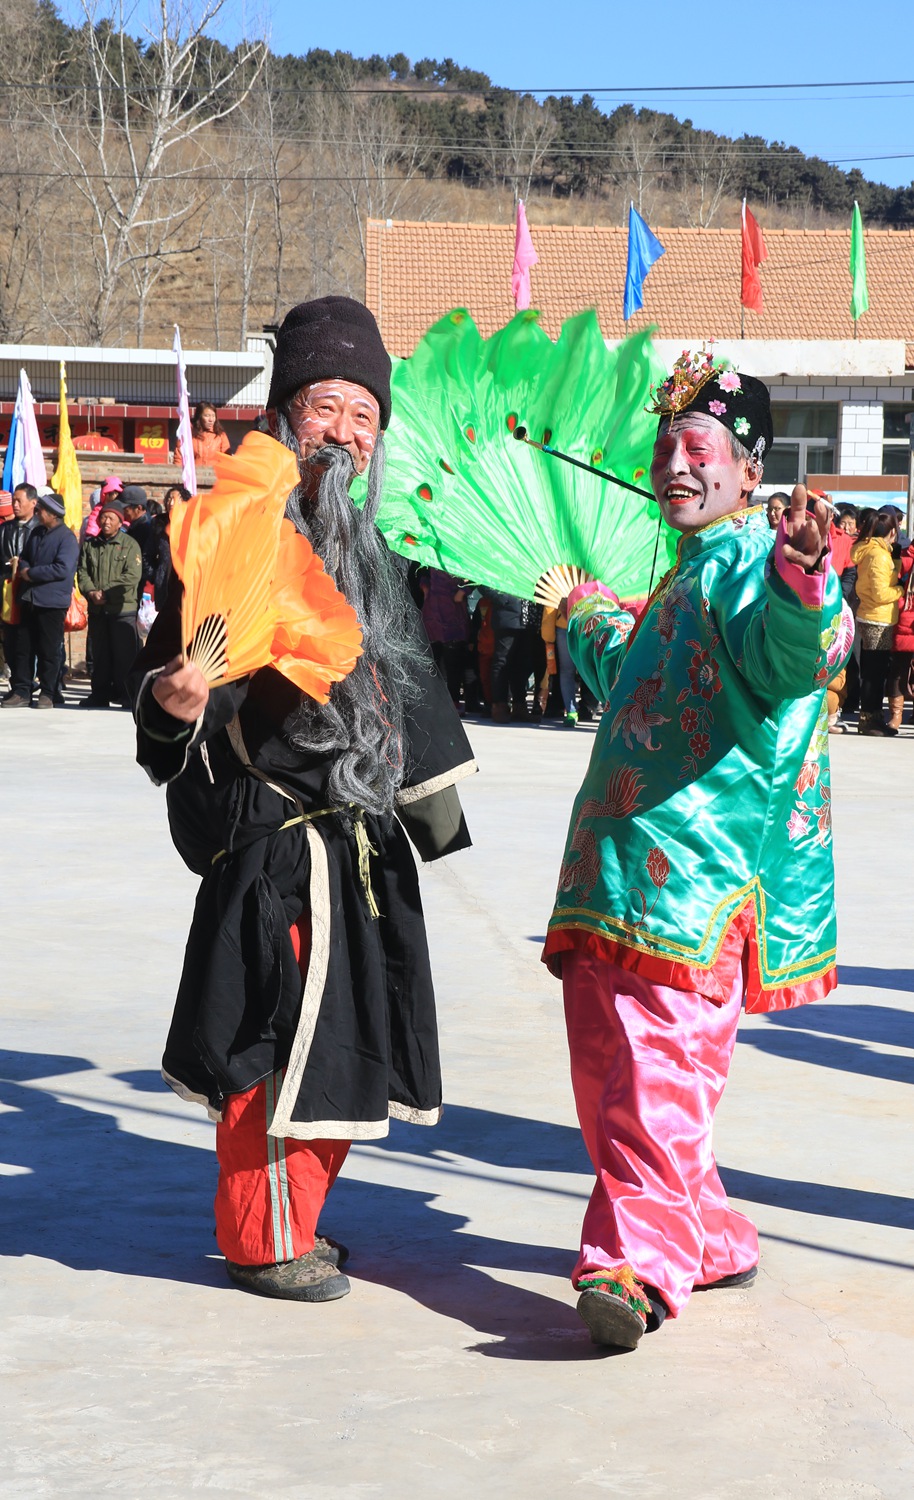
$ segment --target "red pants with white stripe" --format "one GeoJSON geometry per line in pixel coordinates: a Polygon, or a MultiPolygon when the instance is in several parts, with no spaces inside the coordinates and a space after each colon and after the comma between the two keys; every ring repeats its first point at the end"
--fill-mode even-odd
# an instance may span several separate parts
{"type": "MultiPolygon", "coordinates": [[[[227,1259],[241,1265],[264,1265],[293,1259],[314,1249],[316,1227],[323,1204],[344,1162],[351,1143],[347,1140],[301,1140],[277,1138],[267,1134],[284,1080],[281,1070],[243,1093],[228,1096],[216,1134],[216,1151],[220,1169],[215,1201],[216,1236],[219,1249],[227,1259]]],[[[306,911],[290,933],[304,980],[310,951],[310,916],[306,911]]]]}
{"type": "Polygon", "coordinates": [[[215,1201],[216,1235],[220,1251],[229,1260],[242,1265],[263,1265],[293,1259],[313,1249],[320,1211],[350,1148],[349,1140],[301,1140],[274,1138],[266,1133],[282,1086],[282,1073],[275,1074],[244,1093],[228,1096],[221,1121],[217,1126],[216,1148],[220,1171],[215,1201]]]}
{"type": "Polygon", "coordinates": [[[724,1089],[740,1016],[743,979],[739,970],[729,999],[722,1006],[697,993],[662,986],[604,960],[575,951],[564,954],[562,974],[573,1087],[579,1120],[597,1179],[584,1220],[581,1247],[573,1282],[628,1263],[638,1279],[657,1289],[674,1317],[682,1308],[694,1286],[749,1269],[759,1261],[758,1236],[752,1222],[729,1206],[711,1148],[713,1114],[724,1089]]]}

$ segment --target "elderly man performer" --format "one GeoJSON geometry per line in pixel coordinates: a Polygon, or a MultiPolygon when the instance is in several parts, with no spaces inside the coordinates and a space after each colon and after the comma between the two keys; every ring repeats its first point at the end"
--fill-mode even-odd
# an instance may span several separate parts
{"type": "Polygon", "coordinates": [[[638,625],[603,584],[586,584],[569,595],[569,647],[581,676],[607,704],[573,815],[544,957],[563,982],[574,1094],[581,1127],[596,1175],[573,1278],[580,1314],[597,1344],[634,1349],[644,1330],[681,1311],[692,1290],[749,1285],[757,1275],[758,1239],[754,1225],[728,1205],[710,1147],[714,1111],[725,1086],[740,1010],[769,1011],[817,999],[836,985],[834,891],[825,688],[849,652],[854,629],[828,556],[829,511],[798,486],[773,538],[762,506],[751,503],[773,435],[769,395],[762,382],[703,357],[685,355],[655,394],[660,421],[651,470],[652,488],[666,521],[681,534],[676,564],[659,585],[638,625]]]}
{"type": "Polygon", "coordinates": [[[217,1121],[216,1235],[233,1283],[264,1295],[315,1303],[348,1293],[344,1247],[316,1232],[319,1213],[352,1142],[386,1136],[391,1116],[429,1126],[440,1118],[441,1090],[434,998],[416,870],[404,828],[425,860],[470,844],[454,784],[475,768],[466,738],[430,654],[398,561],[389,553],[374,523],[383,475],[383,431],[390,419],[390,362],[371,312],[350,298],[328,297],[299,305],[288,314],[278,333],[265,425],[298,457],[301,480],[286,509],[359,617],[364,651],[353,673],[318,706],[271,667],[210,692],[198,670],[180,657],[180,589],[172,590],[135,667],[138,758],[155,782],[166,784],[171,833],[184,860],[202,879],[162,1071],[181,1095],[205,1104],[217,1121]],[[360,511],[348,497],[351,480],[367,471],[368,498],[360,511]]]}

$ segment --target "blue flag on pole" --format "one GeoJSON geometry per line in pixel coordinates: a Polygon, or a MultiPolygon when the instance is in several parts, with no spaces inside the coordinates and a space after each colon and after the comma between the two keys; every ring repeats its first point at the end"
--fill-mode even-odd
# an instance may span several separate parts
{"type": "Polygon", "coordinates": [[[643,287],[646,276],[657,259],[665,253],[665,249],[644,220],[635,210],[632,202],[630,207],[628,239],[628,253],[623,308],[623,316],[626,323],[635,312],[643,307],[643,287]]]}

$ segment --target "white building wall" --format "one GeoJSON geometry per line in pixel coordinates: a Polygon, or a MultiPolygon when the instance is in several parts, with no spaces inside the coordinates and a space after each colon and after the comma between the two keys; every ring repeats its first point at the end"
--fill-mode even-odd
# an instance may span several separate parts
{"type": "Polygon", "coordinates": [[[839,439],[838,470],[839,474],[880,475],[882,471],[883,421],[883,401],[852,399],[842,402],[839,439]]]}

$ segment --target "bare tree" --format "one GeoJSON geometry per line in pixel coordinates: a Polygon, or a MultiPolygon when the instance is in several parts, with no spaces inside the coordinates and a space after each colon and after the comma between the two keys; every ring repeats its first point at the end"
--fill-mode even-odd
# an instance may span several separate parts
{"type": "Polygon", "coordinates": [[[658,116],[643,110],[639,115],[633,115],[621,128],[616,138],[618,164],[613,175],[626,194],[634,203],[638,213],[647,218],[652,217],[656,197],[662,174],[662,156],[661,145],[665,134],[658,116]]]}
{"type": "Polygon", "coordinates": [[[368,219],[386,219],[409,213],[415,185],[433,159],[433,148],[424,140],[420,130],[406,119],[387,96],[346,92],[341,89],[316,96],[309,133],[315,144],[322,140],[326,155],[333,161],[339,202],[347,208],[342,228],[358,253],[363,268],[365,260],[365,226],[368,219]]]}
{"type": "Polygon", "coordinates": [[[136,17],[136,6],[119,0],[114,18],[102,17],[99,0],[80,0],[84,20],[78,37],[83,52],[67,71],[79,78],[63,95],[37,88],[32,102],[49,130],[55,162],[81,201],[90,229],[86,246],[88,262],[94,272],[94,284],[83,311],[85,335],[91,342],[102,342],[117,319],[117,304],[136,266],[135,291],[146,298],[156,273],[147,266],[182,249],[171,242],[190,205],[183,189],[191,186],[198,166],[187,150],[205,128],[229,116],[244,103],[263,64],[266,49],[262,42],[244,43],[229,54],[205,35],[222,12],[228,0],[156,0],[154,24],[146,28],[144,45],[134,42],[128,30],[136,17]],[[168,173],[168,194],[155,193],[180,146],[182,161],[168,173]]]}
{"type": "Polygon", "coordinates": [[[690,227],[710,227],[732,179],[736,160],[734,144],[706,131],[693,131],[686,142],[682,164],[681,206],[690,227]]]}
{"type": "Polygon", "coordinates": [[[557,135],[557,123],[549,104],[540,105],[529,95],[520,96],[514,94],[507,96],[499,125],[486,123],[487,145],[493,179],[512,191],[515,200],[528,198],[534,182],[541,173],[546,159],[557,135]]]}

